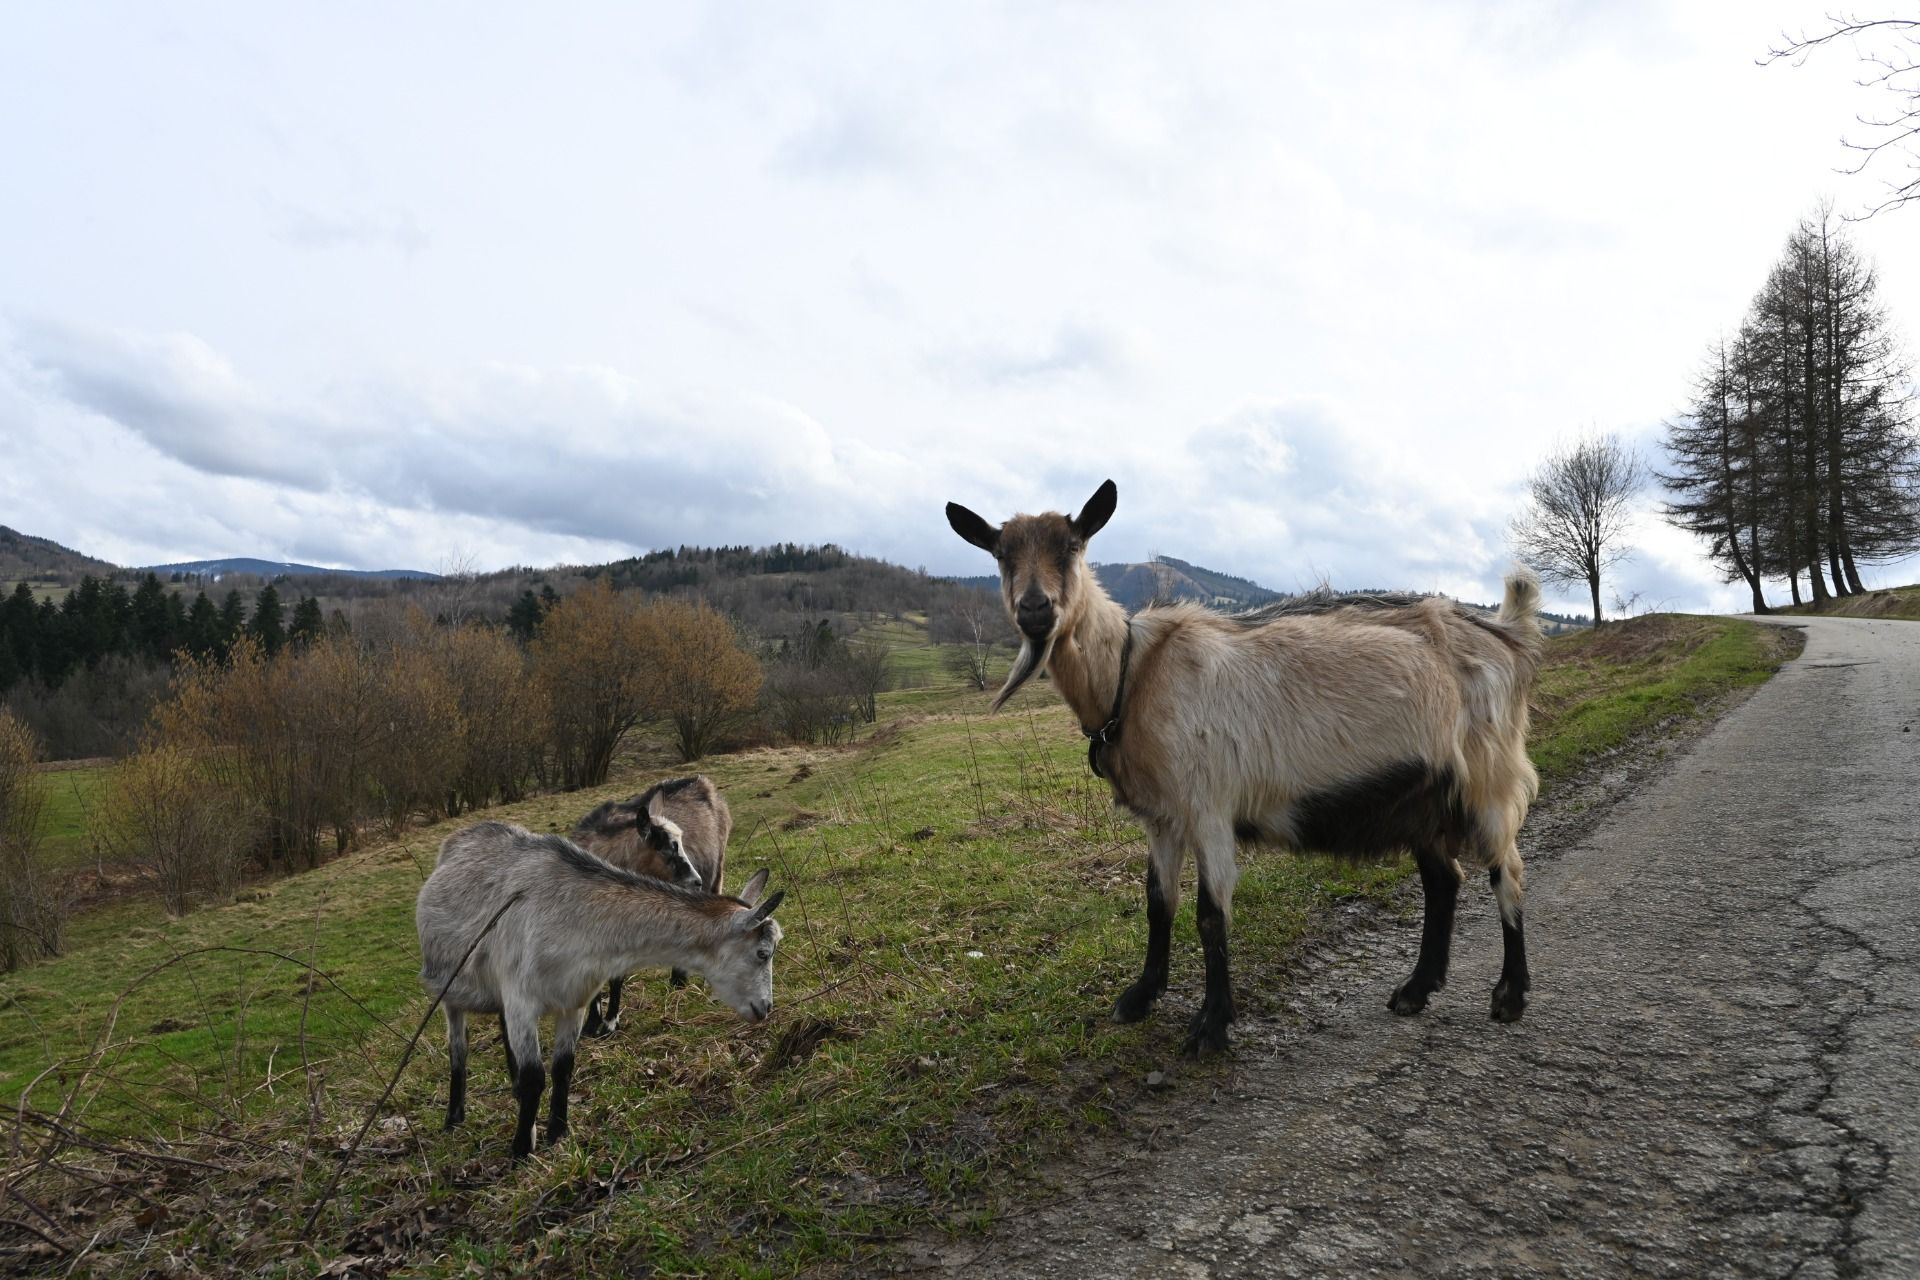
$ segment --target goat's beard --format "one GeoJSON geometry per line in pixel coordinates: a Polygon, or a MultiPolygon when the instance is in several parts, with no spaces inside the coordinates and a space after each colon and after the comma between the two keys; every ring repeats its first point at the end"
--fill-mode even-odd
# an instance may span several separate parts
{"type": "Polygon", "coordinates": [[[1032,639],[1023,635],[1020,649],[1006,682],[992,702],[990,710],[996,712],[1038,671],[1044,667],[1050,658],[1056,640],[1050,635],[1038,649],[1032,639]]]}

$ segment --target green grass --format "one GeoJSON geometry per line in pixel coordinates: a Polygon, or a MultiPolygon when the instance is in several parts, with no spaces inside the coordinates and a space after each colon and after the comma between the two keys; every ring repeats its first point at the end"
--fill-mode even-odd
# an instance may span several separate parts
{"type": "Polygon", "coordinates": [[[112,766],[89,766],[79,768],[47,770],[38,775],[45,802],[45,809],[41,827],[45,842],[42,855],[48,866],[65,869],[89,865],[96,855],[89,833],[89,824],[112,778],[112,766]]]}
{"type": "MultiPolygon", "coordinates": [[[[1140,964],[1143,842],[1085,768],[1082,739],[1049,688],[1029,688],[999,717],[981,715],[986,696],[950,685],[887,694],[882,726],[852,747],[758,750],[704,761],[736,813],[730,881],[768,864],[787,894],[774,1021],[746,1028],[695,984],[670,992],[660,974],[636,977],[619,1037],[586,1045],[575,1081],[574,1141],[516,1169],[504,1160],[513,1109],[492,1028],[477,1036],[467,1128],[438,1133],[445,1083],[439,1023],[426,1036],[321,1226],[318,1254],[291,1245],[286,1219],[307,1207],[386,1081],[423,1009],[410,909],[449,822],[268,886],[268,896],[169,922],[138,902],[119,902],[75,925],[70,955],[0,981],[0,1097],[9,1100],[56,1061],[30,1101],[51,1110],[70,1088],[74,1122],[108,1134],[204,1143],[175,1149],[229,1169],[145,1191],[178,1199],[149,1246],[142,1230],[87,1259],[96,1274],[140,1273],[163,1251],[190,1252],[200,1270],[305,1275],[336,1255],[390,1252],[410,1275],[518,1272],[782,1275],[814,1262],[862,1258],[875,1242],[920,1224],[968,1230],[991,1218],[1006,1180],[1136,1106],[1147,1070],[1171,1069],[1204,1089],[1231,1065],[1173,1063],[1202,978],[1189,901],[1177,922],[1172,989],[1161,1013],[1136,1027],[1113,1026],[1104,1013],[1140,964]],[[308,993],[307,959],[329,979],[308,993]]],[[[1551,780],[1584,758],[1769,670],[1777,657],[1759,628],[1723,620],[1642,620],[1552,643],[1533,749],[1551,780]]],[[[1236,979],[1244,1011],[1263,1012],[1291,946],[1341,899],[1390,895],[1406,867],[1251,853],[1235,900],[1236,979]]],[[[651,776],[633,769],[608,786],[489,811],[541,830],[562,830],[599,800],[633,792],[651,776]]],[[[116,1239],[138,1201],[89,1208],[69,1225],[78,1238],[116,1239]]]]}
{"type": "Polygon", "coordinates": [[[1791,632],[1723,618],[1676,615],[1648,615],[1554,639],[1535,690],[1536,725],[1529,748],[1546,788],[1588,762],[1675,718],[1691,718],[1730,691],[1766,680],[1798,640],[1791,632]]]}

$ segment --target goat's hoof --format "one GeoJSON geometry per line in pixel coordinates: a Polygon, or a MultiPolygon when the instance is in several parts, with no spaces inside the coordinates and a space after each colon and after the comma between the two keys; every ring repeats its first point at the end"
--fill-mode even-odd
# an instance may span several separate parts
{"type": "Polygon", "coordinates": [[[1490,1015],[1492,1020],[1503,1023],[1512,1023],[1521,1020],[1527,1004],[1526,989],[1513,986],[1503,982],[1496,986],[1492,995],[1490,1015]]]}
{"type": "Polygon", "coordinates": [[[583,1037],[599,1039],[609,1037],[616,1032],[618,1025],[618,1018],[610,1022],[605,1022],[584,1027],[581,1033],[583,1037]]]}
{"type": "Polygon", "coordinates": [[[1225,1026],[1193,1029],[1183,1043],[1181,1051],[1185,1057],[1201,1058],[1226,1052],[1229,1047],[1228,1033],[1225,1026]]]}
{"type": "Polygon", "coordinates": [[[1401,1016],[1411,1016],[1419,1014],[1426,1007],[1433,990],[1409,981],[1396,988],[1390,997],[1387,1006],[1392,1013],[1401,1016]]]}
{"type": "Polygon", "coordinates": [[[527,1160],[532,1155],[532,1144],[530,1138],[524,1142],[516,1138],[512,1146],[510,1156],[512,1162],[517,1163],[527,1160]]]}
{"type": "Polygon", "coordinates": [[[1113,1022],[1124,1024],[1135,1023],[1145,1018],[1151,1012],[1163,989],[1141,983],[1136,983],[1123,992],[1116,1002],[1111,1015],[1113,1022]]]}
{"type": "Polygon", "coordinates": [[[1233,1012],[1230,1008],[1223,1014],[1203,1006],[1191,1022],[1188,1035],[1182,1046],[1182,1054],[1192,1057],[1202,1057],[1224,1052],[1229,1048],[1228,1027],[1233,1019],[1233,1012]]]}
{"type": "Polygon", "coordinates": [[[558,1144],[567,1139],[570,1133],[570,1129],[564,1125],[556,1129],[549,1126],[545,1135],[545,1145],[550,1147],[558,1144]]]}
{"type": "Polygon", "coordinates": [[[443,1127],[443,1132],[453,1131],[462,1125],[465,1119],[464,1112],[456,1114],[450,1114],[446,1117],[443,1127]]]}

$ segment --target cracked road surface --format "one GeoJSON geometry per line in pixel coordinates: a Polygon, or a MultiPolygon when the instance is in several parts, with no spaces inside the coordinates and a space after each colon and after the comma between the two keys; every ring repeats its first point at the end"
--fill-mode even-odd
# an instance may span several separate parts
{"type": "MultiPolygon", "coordinates": [[[[1464,891],[1450,984],[1419,1018],[1395,1019],[1383,1004],[1414,958],[1418,924],[1386,928],[1346,943],[1288,998],[1292,1016],[1236,1025],[1235,1071],[1211,1102],[1173,1066],[1174,1090],[1142,1110],[1182,1135],[1145,1151],[1137,1136],[1106,1151],[1102,1169],[1064,1197],[1012,1213],[990,1236],[922,1250],[916,1262],[962,1274],[1025,1276],[1920,1276],[1920,815],[1920,623],[1809,618],[1805,653],[1567,848],[1531,867],[1527,922],[1535,988],[1525,1021],[1504,1027],[1486,1018],[1502,950],[1490,896],[1477,880],[1464,891]]],[[[1152,1022],[1174,1043],[1186,1015],[1171,995],[1152,1022]]]]}

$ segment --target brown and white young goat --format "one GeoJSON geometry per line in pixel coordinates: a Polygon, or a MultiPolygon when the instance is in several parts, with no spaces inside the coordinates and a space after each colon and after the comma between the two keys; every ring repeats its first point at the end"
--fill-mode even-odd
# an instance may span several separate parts
{"type": "Polygon", "coordinates": [[[1522,1017],[1530,984],[1522,928],[1524,870],[1514,841],[1538,785],[1525,749],[1530,691],[1540,654],[1538,581],[1526,570],[1509,575],[1498,619],[1486,619],[1440,599],[1398,608],[1345,607],[1303,616],[1221,615],[1188,604],[1146,608],[1131,619],[1103,591],[1086,562],[1086,543],[1110,520],[1118,493],[1109,479],[1078,514],[1017,515],[998,528],[957,503],[945,509],[955,532],[998,559],[1005,603],[1023,639],[1018,659],[993,705],[996,710],[1042,666],[1090,739],[1089,760],[1146,829],[1150,850],[1146,882],[1149,934],[1143,974],[1119,998],[1112,1015],[1124,1023],[1143,1018],[1166,988],[1170,934],[1186,851],[1194,850],[1198,871],[1197,923],[1206,962],[1206,992],[1185,1046],[1190,1053],[1224,1049],[1233,1012],[1227,942],[1238,838],[1354,857],[1413,850],[1425,890],[1426,910],[1419,961],[1388,1001],[1393,1013],[1415,1015],[1444,984],[1462,869],[1487,869],[1502,918],[1505,964],[1492,996],[1492,1018],[1508,1023],[1522,1017]]]}
{"type": "Polygon", "coordinates": [[[416,919],[423,960],[422,981],[431,993],[444,992],[451,1079],[446,1128],[464,1121],[468,1014],[493,1013],[501,1017],[509,1073],[520,1109],[511,1152],[516,1160],[530,1154],[534,1121],[544,1084],[537,1025],[543,1013],[554,1014],[553,1086],[546,1140],[556,1142],[568,1132],[568,1098],[577,1042],[588,1003],[610,976],[649,966],[677,966],[703,974],[717,997],[751,1021],[765,1020],[772,1006],[772,962],[782,929],[770,917],[783,893],[760,900],[768,873],[758,872],[734,898],[623,871],[556,835],[537,835],[510,823],[485,822],[457,831],[443,842],[435,868],[417,896],[416,919]],[[461,966],[461,961],[498,912],[498,921],[461,966]]]}
{"type": "MultiPolygon", "coordinates": [[[[722,893],[726,853],[732,827],[730,809],[716,785],[703,774],[662,781],[628,800],[607,801],[587,814],[578,822],[571,838],[577,844],[623,870],[717,893],[722,893]]],[[[590,1005],[583,1034],[596,1037],[614,1034],[618,1027],[625,974],[609,979],[603,1011],[599,994],[590,1005]]],[[[675,968],[670,976],[673,986],[685,985],[686,972],[675,968]]]]}

